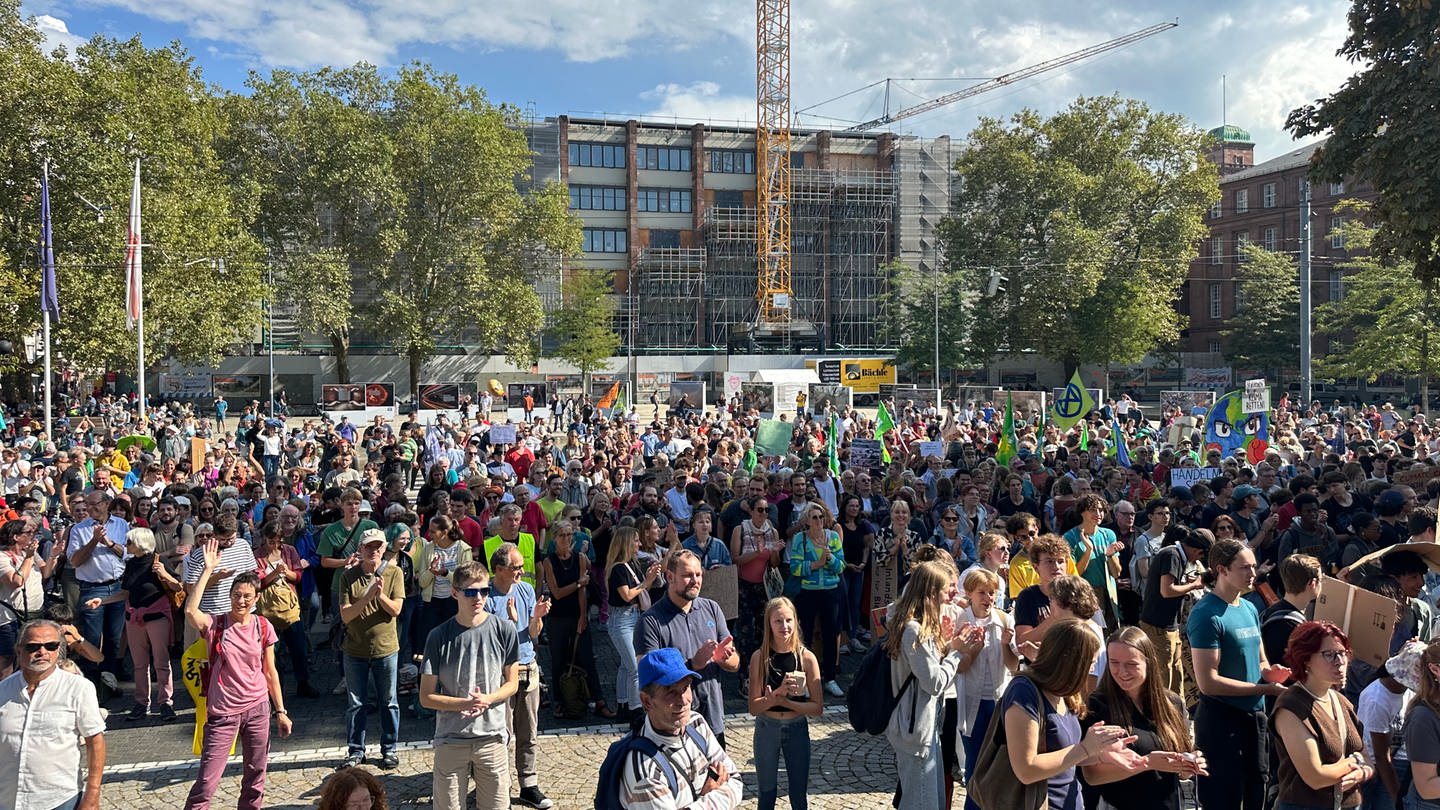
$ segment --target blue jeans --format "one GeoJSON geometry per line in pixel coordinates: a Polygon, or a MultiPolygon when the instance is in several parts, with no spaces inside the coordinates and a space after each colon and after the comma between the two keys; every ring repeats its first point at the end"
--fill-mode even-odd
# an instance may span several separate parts
{"type": "Polygon", "coordinates": [[[898,782],[902,788],[898,810],[933,810],[944,805],[944,781],[938,727],[932,730],[932,737],[927,756],[916,756],[906,753],[896,752],[898,782]]]}
{"type": "Polygon", "coordinates": [[[421,603],[421,596],[417,593],[404,599],[398,625],[398,634],[402,663],[410,663],[413,655],[418,654],[423,654],[423,647],[426,639],[418,638],[420,649],[412,649],[412,631],[421,603]]]}
{"type": "MultiPolygon", "coordinates": [[[[996,708],[996,700],[980,700],[975,719],[971,726],[971,734],[962,735],[962,743],[965,756],[964,772],[967,786],[970,782],[979,751],[996,708]]],[[[967,793],[965,810],[979,810],[978,806],[967,793]]]]}
{"type": "MultiPolygon", "coordinates": [[[[84,603],[93,598],[103,598],[116,593],[121,589],[118,581],[109,585],[95,586],[80,584],[77,612],[77,627],[84,639],[102,650],[103,658],[98,669],[110,672],[119,677],[122,657],[120,644],[125,620],[125,602],[119,602],[103,605],[93,610],[84,607],[84,603]]],[[[88,671],[95,667],[82,658],[80,664],[88,671]]]]}
{"type": "Polygon", "coordinates": [[[778,795],[778,774],[780,755],[784,756],[791,810],[803,810],[807,809],[808,777],[811,761],[811,743],[808,730],[808,719],[802,715],[781,720],[761,715],[755,717],[753,745],[759,799],[758,810],[774,810],[778,795]]]}
{"type": "Polygon", "coordinates": [[[1411,781],[1411,773],[1408,760],[1391,760],[1399,785],[1399,794],[1402,799],[1398,802],[1394,800],[1380,778],[1372,778],[1362,786],[1362,807],[1366,810],[1398,810],[1402,806],[1411,781]]]}
{"type": "Polygon", "coordinates": [[[1426,800],[1421,798],[1418,794],[1412,781],[1404,796],[1404,805],[1405,810],[1440,810],[1440,800],[1426,800]]]}
{"type": "Polygon", "coordinates": [[[358,658],[344,654],[344,663],[348,700],[346,715],[349,755],[364,757],[367,713],[365,706],[373,677],[377,702],[380,707],[382,755],[395,754],[398,742],[399,708],[396,696],[398,664],[398,652],[378,658],[358,658]]]}
{"type": "Polygon", "coordinates": [[[855,639],[858,632],[867,629],[867,616],[862,614],[861,607],[865,575],[865,571],[853,572],[847,570],[842,573],[841,581],[842,595],[842,629],[851,640],[855,639]]]}
{"type": "Polygon", "coordinates": [[[293,674],[298,684],[305,684],[309,682],[308,650],[308,638],[302,622],[296,622],[289,625],[280,635],[286,646],[290,657],[293,674]]]}
{"type": "Polygon", "coordinates": [[[612,644],[616,652],[619,662],[616,678],[616,690],[617,702],[621,705],[639,709],[638,667],[634,645],[633,636],[640,614],[638,607],[632,606],[617,608],[612,606],[607,629],[612,644]]]}

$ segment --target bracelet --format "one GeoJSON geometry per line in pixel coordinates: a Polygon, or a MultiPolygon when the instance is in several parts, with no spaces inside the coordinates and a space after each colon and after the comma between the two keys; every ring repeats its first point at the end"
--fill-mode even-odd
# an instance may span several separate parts
{"type": "Polygon", "coordinates": [[[288,716],[288,710],[282,708],[280,709],[276,709],[274,713],[278,715],[284,715],[288,716]]]}

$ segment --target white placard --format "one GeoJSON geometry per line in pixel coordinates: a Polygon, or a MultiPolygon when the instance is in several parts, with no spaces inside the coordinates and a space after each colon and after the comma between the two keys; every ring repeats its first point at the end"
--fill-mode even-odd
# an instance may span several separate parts
{"type": "Polygon", "coordinates": [[[945,443],[942,441],[923,441],[919,443],[919,449],[921,457],[928,457],[945,458],[945,443]]]}
{"type": "Polygon", "coordinates": [[[1242,397],[1242,413],[1262,413],[1270,410],[1270,392],[1264,379],[1247,380],[1242,397]]]}
{"type": "Polygon", "coordinates": [[[489,431],[489,440],[491,445],[508,444],[514,444],[517,440],[517,430],[515,425],[512,424],[498,425],[492,425],[489,431]]]}
{"type": "Polygon", "coordinates": [[[1207,481],[1217,477],[1221,468],[1209,467],[1204,468],[1173,468],[1169,471],[1171,486],[1189,486],[1197,481],[1207,481]]]}

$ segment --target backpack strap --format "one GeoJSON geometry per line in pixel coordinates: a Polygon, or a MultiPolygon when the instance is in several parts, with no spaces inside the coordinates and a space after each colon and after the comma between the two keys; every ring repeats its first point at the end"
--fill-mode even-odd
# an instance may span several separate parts
{"type": "Polygon", "coordinates": [[[648,738],[638,733],[633,733],[627,747],[629,751],[640,753],[656,762],[661,769],[667,781],[672,796],[675,796],[678,790],[678,782],[674,768],[668,757],[663,754],[655,743],[648,738]]]}
{"type": "Polygon", "coordinates": [[[1276,611],[1267,616],[1262,623],[1262,628],[1268,627],[1273,623],[1279,620],[1287,620],[1296,622],[1297,624],[1305,622],[1304,615],[1299,610],[1293,610],[1286,611],[1276,611]]]}

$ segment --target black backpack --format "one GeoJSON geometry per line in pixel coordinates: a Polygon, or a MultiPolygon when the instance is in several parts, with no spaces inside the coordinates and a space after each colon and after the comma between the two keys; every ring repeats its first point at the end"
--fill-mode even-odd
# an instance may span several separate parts
{"type": "Polygon", "coordinates": [[[898,693],[892,690],[890,658],[882,643],[876,643],[865,654],[849,690],[847,700],[850,723],[854,730],[876,736],[884,734],[900,697],[910,688],[915,679],[913,672],[906,678],[898,693]]]}
{"type": "MultiPolygon", "coordinates": [[[[628,764],[630,751],[637,751],[656,760],[667,780],[672,797],[678,797],[678,782],[674,767],[668,756],[661,753],[653,741],[633,729],[610,746],[599,770],[596,792],[593,799],[593,806],[598,810],[625,810],[619,797],[619,791],[623,781],[623,770],[628,764]]],[[[708,752],[706,742],[694,725],[686,725],[685,732],[702,752],[708,752]]]]}

